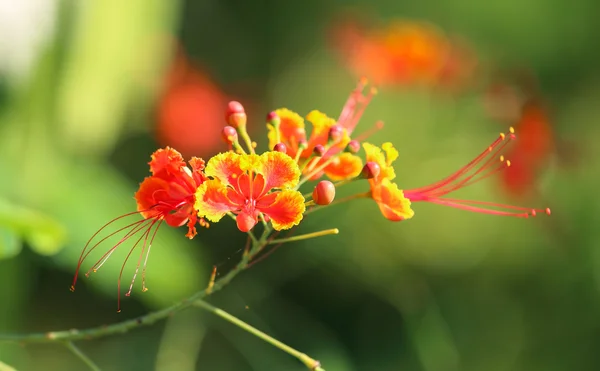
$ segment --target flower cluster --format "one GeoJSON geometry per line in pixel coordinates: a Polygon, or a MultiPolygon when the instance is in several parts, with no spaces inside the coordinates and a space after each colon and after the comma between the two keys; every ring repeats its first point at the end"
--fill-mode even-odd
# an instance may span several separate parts
{"type": "MultiPolygon", "coordinates": [[[[376,89],[369,89],[365,95],[367,81],[361,80],[344,105],[338,118],[334,119],[319,111],[311,111],[304,117],[283,107],[268,114],[266,120],[270,150],[257,154],[257,143],[252,141],[246,129],[247,118],[243,106],[237,102],[229,102],[225,116],[228,125],[222,129],[222,137],[229,149],[213,156],[206,163],[201,159],[192,157],[187,166],[179,152],[169,147],[157,150],[149,163],[151,175],[142,182],[135,196],[138,212],[125,215],[139,214],[144,218],[108,235],[124,232],[124,236],[89,269],[94,272],[100,268],[116,248],[133,236],[139,235],[134,247],[140,244],[142,251],[127,296],[131,292],[140,263],[144,260],[143,279],[149,250],[157,230],[163,221],[172,227],[187,226],[186,236],[191,239],[197,234],[196,225],[208,227],[208,221],[215,223],[228,216],[235,220],[238,229],[249,234],[254,241],[259,241],[253,233],[258,225],[262,225],[262,239],[278,231],[290,229],[299,224],[308,213],[326,206],[359,198],[370,198],[377,204],[383,217],[391,221],[410,220],[415,214],[412,206],[418,202],[429,202],[475,212],[520,217],[534,216],[541,212],[550,213],[550,209],[535,209],[481,201],[463,200],[447,197],[456,190],[471,185],[509,167],[511,163],[501,154],[516,137],[513,128],[507,135],[502,134],[471,161],[454,173],[434,183],[420,188],[404,190],[398,186],[393,163],[398,159],[398,152],[390,142],[379,146],[364,141],[372,131],[381,129],[381,122],[361,135],[354,135],[354,131],[367,105],[376,93],[376,89]],[[348,182],[367,180],[364,192],[335,201],[336,190],[348,182]],[[302,194],[299,188],[308,181],[317,181],[312,193],[302,194]],[[312,125],[309,133],[306,128],[305,119],[312,125]],[[362,148],[364,156],[358,155],[362,148]]],[[[92,246],[88,243],[81,255],[72,287],[74,291],[78,271],[88,256],[106,237],[92,246]]]]}

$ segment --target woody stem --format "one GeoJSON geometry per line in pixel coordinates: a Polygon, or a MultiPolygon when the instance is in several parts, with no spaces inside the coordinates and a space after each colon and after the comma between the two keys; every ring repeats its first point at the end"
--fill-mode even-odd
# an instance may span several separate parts
{"type": "MultiPolygon", "coordinates": [[[[140,327],[150,325],[167,318],[180,311],[193,306],[205,309],[213,307],[202,301],[208,296],[224,287],[240,273],[249,267],[249,263],[256,256],[271,242],[268,238],[271,233],[271,227],[267,227],[258,240],[252,235],[252,244],[248,254],[244,254],[237,266],[221,278],[215,281],[211,279],[209,283],[210,289],[204,289],[197,292],[177,303],[161,310],[155,311],[139,317],[110,325],[103,325],[96,327],[84,329],[74,329],[37,333],[15,334],[0,334],[0,342],[39,343],[53,343],[62,342],[76,355],[92,369],[98,369],[89,358],[78,348],[72,342],[80,340],[90,340],[112,335],[121,334],[140,327]]],[[[311,370],[318,371],[324,371],[320,366],[319,362],[300,352],[276,345],[279,348],[295,356],[311,370]],[[290,353],[289,349],[298,353],[290,353]]],[[[267,335],[259,336],[255,331],[259,331],[237,319],[238,323],[244,323],[241,327],[265,340],[275,345],[272,340],[277,341],[267,335]]],[[[226,312],[209,310],[233,323],[230,318],[225,318],[226,312]]],[[[277,342],[281,345],[285,344],[277,342]]]]}

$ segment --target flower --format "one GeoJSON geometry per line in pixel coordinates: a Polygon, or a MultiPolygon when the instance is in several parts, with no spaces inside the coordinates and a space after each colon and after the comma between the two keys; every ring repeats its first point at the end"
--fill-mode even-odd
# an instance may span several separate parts
{"type": "MultiPolygon", "coordinates": [[[[157,150],[152,156],[152,160],[149,164],[152,176],[145,178],[135,196],[138,206],[138,210],[145,219],[153,219],[164,220],[169,226],[178,227],[187,223],[188,229],[186,236],[191,239],[197,234],[195,226],[198,219],[193,208],[195,191],[206,179],[203,172],[205,164],[203,159],[192,157],[189,162],[191,169],[187,167],[180,153],[169,147],[157,150]]],[[[202,225],[206,221],[200,220],[202,225]]]]}
{"type": "Polygon", "coordinates": [[[464,42],[452,41],[434,26],[425,22],[396,20],[382,28],[368,28],[351,18],[335,23],[333,43],[348,68],[357,75],[371,77],[377,84],[406,85],[414,83],[422,83],[441,86],[455,86],[467,81],[475,68],[475,59],[471,51],[464,42]]]}
{"type": "Polygon", "coordinates": [[[87,271],[86,276],[91,272],[96,272],[108,259],[117,248],[130,238],[142,232],[135,242],[122,267],[118,280],[118,288],[120,294],[121,280],[124,267],[134,249],[143,241],[140,255],[133,278],[126,296],[130,295],[142,260],[144,260],[142,274],[142,291],[146,291],[145,280],[145,270],[151,246],[158,230],[163,221],[170,226],[179,227],[187,224],[188,230],[185,237],[192,238],[197,234],[195,226],[198,221],[203,226],[208,227],[208,223],[203,219],[198,219],[193,207],[196,188],[206,181],[203,171],[205,163],[201,158],[192,157],[189,162],[190,167],[186,166],[181,153],[169,147],[157,150],[153,153],[149,162],[151,175],[143,180],[135,196],[137,203],[137,212],[130,213],[117,217],[105,225],[92,236],[81,253],[70,290],[74,291],[80,269],[83,263],[93,250],[106,240],[120,232],[127,231],[122,238],[114,245],[87,271]],[[91,243],[100,232],[120,219],[137,214],[141,215],[143,219],[127,225],[104,237],[88,249],[91,243]]]}
{"type": "Polygon", "coordinates": [[[228,98],[222,87],[217,84],[207,71],[193,65],[180,47],[167,73],[165,86],[157,102],[156,123],[156,133],[158,141],[163,144],[175,147],[186,156],[193,154],[208,155],[213,153],[220,148],[219,133],[223,116],[221,108],[227,104],[228,98]]]}
{"type": "Polygon", "coordinates": [[[399,221],[411,218],[414,214],[411,205],[416,202],[429,202],[475,212],[497,215],[521,217],[527,218],[541,212],[550,214],[550,208],[543,209],[531,208],[482,201],[466,200],[444,197],[457,190],[466,187],[508,168],[511,166],[511,162],[500,155],[510,141],[516,138],[512,127],[509,136],[502,133],[496,140],[474,159],[453,174],[441,180],[430,185],[414,189],[400,190],[396,184],[391,182],[395,177],[395,172],[391,164],[399,155],[390,143],[384,143],[381,149],[368,143],[363,144],[367,157],[367,161],[377,162],[381,169],[379,176],[369,179],[371,190],[371,197],[377,202],[384,217],[393,221],[399,221]]]}
{"type": "Polygon", "coordinates": [[[206,175],[213,178],[200,185],[196,192],[195,208],[199,217],[206,217],[209,221],[217,222],[227,213],[231,212],[237,215],[236,220],[238,228],[245,233],[250,230],[257,224],[261,213],[264,221],[270,220],[275,230],[289,229],[301,221],[305,208],[304,198],[301,193],[292,189],[299,183],[300,171],[294,160],[284,153],[269,150],[261,155],[229,152],[218,154],[208,161],[205,171],[206,175]]]}
{"type": "Polygon", "coordinates": [[[309,174],[311,179],[317,179],[324,174],[332,180],[341,180],[356,177],[362,169],[362,160],[351,151],[343,152],[352,141],[351,136],[363,113],[376,91],[373,87],[367,94],[362,93],[367,83],[366,79],[362,79],[347,100],[337,121],[319,110],[313,110],[305,117],[312,125],[312,130],[309,137],[307,137],[304,120],[300,115],[286,108],[281,108],[273,112],[280,118],[278,126],[267,123],[269,143],[269,148],[273,148],[280,143],[285,145],[287,154],[298,161],[304,167],[304,174],[309,174]],[[326,149],[323,153],[315,157],[315,147],[326,149]]]}
{"type": "Polygon", "coordinates": [[[400,221],[412,218],[414,215],[410,201],[392,180],[396,177],[392,163],[398,158],[398,153],[391,143],[387,142],[380,148],[368,143],[363,143],[363,147],[365,151],[367,164],[375,164],[379,166],[370,166],[378,169],[378,172],[368,179],[371,190],[370,195],[377,203],[383,216],[389,220],[394,221],[400,221]]]}

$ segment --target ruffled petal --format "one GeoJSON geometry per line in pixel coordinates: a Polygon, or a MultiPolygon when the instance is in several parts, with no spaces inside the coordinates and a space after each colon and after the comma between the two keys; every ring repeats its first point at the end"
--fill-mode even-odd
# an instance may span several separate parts
{"type": "Polygon", "coordinates": [[[312,110],[306,117],[308,121],[310,121],[313,127],[313,131],[311,133],[311,138],[315,136],[323,133],[328,134],[329,130],[332,126],[336,124],[336,120],[327,116],[327,115],[322,112],[317,110],[312,110]]]}
{"type": "Polygon", "coordinates": [[[411,208],[411,201],[405,197],[403,191],[399,189],[397,185],[385,178],[378,184],[372,188],[372,197],[377,203],[383,216],[390,221],[401,221],[412,218],[414,216],[414,212],[411,208]]]}
{"type": "MultiPolygon", "coordinates": [[[[396,177],[395,172],[393,167],[389,165],[383,152],[382,149],[374,145],[366,142],[362,144],[366,154],[366,162],[374,162],[379,165],[381,170],[379,176],[375,179],[377,183],[378,182],[385,178],[391,180],[392,180],[396,177]]],[[[388,147],[386,142],[386,153],[390,154],[391,158],[395,159],[398,155],[390,142],[388,147]]]]}
{"type": "Polygon", "coordinates": [[[240,212],[236,217],[236,224],[239,230],[243,232],[247,232],[251,230],[258,222],[258,220],[257,215],[252,214],[245,212],[240,212]]]}
{"type": "Polygon", "coordinates": [[[386,155],[386,165],[391,166],[394,161],[398,158],[399,154],[397,150],[396,150],[391,142],[387,142],[382,144],[382,150],[385,151],[386,155]]]}
{"type": "Polygon", "coordinates": [[[205,175],[216,178],[226,185],[234,186],[237,182],[237,178],[242,175],[243,171],[240,166],[241,164],[241,159],[242,155],[231,152],[225,152],[213,156],[208,162],[205,169],[205,175]]]}
{"type": "Polygon", "coordinates": [[[215,179],[205,181],[197,190],[195,196],[196,200],[194,206],[198,216],[203,217],[213,222],[218,222],[227,212],[234,211],[238,208],[236,204],[232,203],[230,199],[227,197],[228,189],[223,183],[216,179],[215,179]]]}
{"type": "Polygon", "coordinates": [[[134,196],[137,203],[137,209],[144,218],[147,219],[158,217],[160,213],[157,209],[157,202],[155,198],[155,195],[157,191],[167,192],[168,187],[168,183],[162,179],[154,177],[146,177],[142,182],[138,190],[134,196]]]}
{"type": "Polygon", "coordinates": [[[296,225],[298,225],[302,219],[305,208],[305,200],[300,192],[291,190],[285,190],[264,196],[270,200],[274,199],[273,203],[267,206],[262,202],[258,203],[256,208],[264,214],[269,217],[275,230],[280,230],[289,229],[296,225]]]}
{"type": "Polygon", "coordinates": [[[350,153],[342,153],[333,160],[324,170],[325,173],[330,179],[335,181],[353,178],[359,175],[363,167],[363,163],[361,158],[357,156],[350,153]]]}
{"type": "Polygon", "coordinates": [[[277,188],[282,189],[295,187],[298,183],[300,175],[300,170],[296,162],[289,156],[283,153],[271,151],[263,153],[260,157],[260,161],[255,171],[258,173],[263,175],[265,183],[265,190],[269,190],[273,188],[277,188]]]}
{"type": "MultiPolygon", "coordinates": [[[[285,108],[281,108],[274,111],[280,118],[279,132],[280,136],[280,142],[284,143],[288,148],[288,155],[294,156],[297,149],[297,145],[300,140],[306,140],[306,136],[304,119],[297,113],[285,108]]],[[[273,148],[277,143],[277,133],[275,129],[272,125],[267,125],[268,130],[269,148],[273,148]]]]}
{"type": "Polygon", "coordinates": [[[185,165],[182,155],[173,148],[167,147],[156,151],[151,155],[151,161],[149,162],[150,170],[153,175],[160,175],[165,173],[171,175],[178,174],[185,165]]]}

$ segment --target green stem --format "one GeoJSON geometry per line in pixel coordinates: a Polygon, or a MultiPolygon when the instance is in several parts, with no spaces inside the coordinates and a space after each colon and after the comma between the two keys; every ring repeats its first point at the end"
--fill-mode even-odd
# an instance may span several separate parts
{"type": "Polygon", "coordinates": [[[301,361],[309,370],[320,370],[324,371],[320,366],[320,362],[297,350],[285,344],[263,332],[230,314],[202,300],[195,300],[194,306],[204,309],[239,327],[244,330],[267,342],[301,361]]]}
{"type": "Polygon", "coordinates": [[[363,198],[370,198],[371,196],[371,192],[364,192],[366,193],[361,193],[334,200],[333,202],[328,205],[314,207],[311,209],[305,211],[304,216],[305,216],[315,211],[323,209],[327,207],[346,202],[356,199],[363,198]]]}
{"type": "Polygon", "coordinates": [[[39,333],[17,334],[0,334],[0,342],[8,341],[13,342],[40,343],[48,343],[62,341],[88,340],[113,335],[124,333],[142,326],[148,326],[169,317],[175,313],[192,306],[194,301],[202,299],[223,288],[240,273],[247,268],[249,263],[267,244],[266,238],[262,238],[261,240],[253,244],[248,254],[242,258],[240,262],[229,272],[221,278],[215,281],[214,284],[210,290],[203,289],[193,294],[180,302],[161,310],[155,311],[139,317],[113,324],[84,329],[74,329],[39,333]]]}
{"type": "MultiPolygon", "coordinates": [[[[342,186],[350,183],[356,180],[358,180],[361,178],[350,178],[348,179],[342,180],[335,183],[333,183],[334,187],[337,189],[342,186]]],[[[303,196],[305,199],[312,198],[312,190],[311,192],[304,194],[303,195],[303,196]]]]}
{"type": "Polygon", "coordinates": [[[295,189],[299,189],[302,184],[303,184],[321,171],[325,169],[328,165],[332,163],[336,156],[332,156],[320,165],[317,167],[310,170],[308,174],[304,175],[302,179],[301,178],[295,189]]]}
{"type": "Polygon", "coordinates": [[[94,371],[101,371],[101,369],[85,354],[71,341],[66,341],[64,344],[70,351],[84,362],[89,368],[90,369],[94,371]]]}
{"type": "Polygon", "coordinates": [[[268,244],[276,244],[290,242],[298,241],[308,239],[334,234],[338,234],[339,230],[336,228],[332,228],[334,229],[329,229],[296,236],[286,238],[276,239],[271,240],[268,244]]]}

